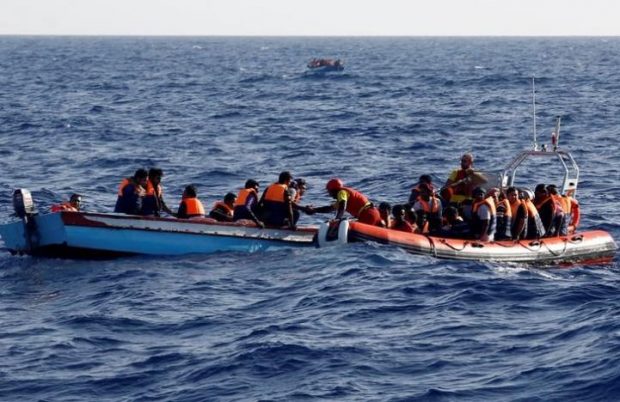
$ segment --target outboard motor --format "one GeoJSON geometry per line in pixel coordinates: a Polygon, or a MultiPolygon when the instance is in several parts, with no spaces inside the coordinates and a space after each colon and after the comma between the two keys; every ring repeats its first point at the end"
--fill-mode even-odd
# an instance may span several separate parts
{"type": "Polygon", "coordinates": [[[16,189],[13,194],[12,199],[15,212],[18,217],[23,220],[27,217],[34,215],[36,212],[33,199],[29,190],[25,189],[16,189]]]}

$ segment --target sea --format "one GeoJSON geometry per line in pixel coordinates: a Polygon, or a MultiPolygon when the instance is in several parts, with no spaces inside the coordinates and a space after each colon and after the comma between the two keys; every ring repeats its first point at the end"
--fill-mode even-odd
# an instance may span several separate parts
{"type": "MultiPolygon", "coordinates": [[[[501,170],[522,150],[544,145],[550,148],[557,115],[561,117],[559,147],[572,153],[581,171],[576,197],[581,204],[583,229],[603,229],[620,239],[620,152],[620,38],[590,37],[535,38],[449,37],[39,37],[0,36],[0,221],[12,221],[11,192],[18,187],[30,189],[40,212],[76,193],[83,194],[85,211],[112,212],[119,182],[140,167],[162,167],[165,201],[176,210],[184,186],[194,184],[207,207],[254,177],[264,188],[286,169],[309,182],[303,204],[328,205],[325,182],[335,176],[376,202],[404,203],[420,175],[429,173],[440,186],[465,152],[473,152],[477,169],[501,170]],[[315,57],[341,58],[345,71],[320,74],[307,71],[306,62],[315,57]]],[[[381,244],[356,243],[324,249],[310,248],[173,257],[131,257],[99,261],[21,257],[0,253],[0,401],[620,401],[620,272],[618,258],[601,265],[550,266],[441,260],[381,244]]],[[[537,168],[534,161],[523,168],[519,179],[532,185],[563,179],[562,166],[537,168]]],[[[300,225],[321,223],[330,215],[301,216],[300,225]]]]}

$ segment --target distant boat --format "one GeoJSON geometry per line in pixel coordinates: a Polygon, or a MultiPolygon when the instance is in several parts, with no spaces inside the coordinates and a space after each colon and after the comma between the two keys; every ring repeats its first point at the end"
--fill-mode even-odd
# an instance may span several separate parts
{"type": "Polygon", "coordinates": [[[340,59],[332,59],[318,58],[314,58],[308,62],[307,67],[310,71],[315,72],[341,71],[345,70],[344,69],[344,65],[340,59]]]}

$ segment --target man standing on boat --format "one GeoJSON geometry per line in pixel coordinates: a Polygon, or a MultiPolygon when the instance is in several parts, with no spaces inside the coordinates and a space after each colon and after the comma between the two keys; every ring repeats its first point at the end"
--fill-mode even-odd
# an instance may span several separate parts
{"type": "Polygon", "coordinates": [[[144,169],[137,169],[133,177],[125,178],[119,186],[117,201],[115,207],[114,212],[127,214],[140,215],[142,210],[142,202],[146,192],[147,180],[148,172],[144,169]]]}
{"type": "Polygon", "coordinates": [[[450,204],[457,205],[472,198],[472,190],[478,185],[485,183],[486,179],[480,173],[476,173],[473,166],[474,158],[471,153],[464,153],[461,158],[461,168],[453,170],[446,181],[442,189],[441,194],[442,198],[450,203],[450,204]]]}

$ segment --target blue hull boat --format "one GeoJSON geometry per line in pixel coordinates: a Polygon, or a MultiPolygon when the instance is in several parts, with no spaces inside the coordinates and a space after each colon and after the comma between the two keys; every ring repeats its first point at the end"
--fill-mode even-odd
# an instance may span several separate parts
{"type": "Polygon", "coordinates": [[[187,220],[183,219],[136,216],[121,214],[70,212],[63,211],[49,214],[33,214],[14,222],[0,225],[0,234],[7,250],[13,254],[75,258],[104,258],[128,255],[167,255],[200,254],[227,251],[253,252],[270,249],[316,246],[316,234],[319,228],[311,227],[299,228],[295,230],[272,228],[260,229],[252,223],[228,223],[218,222],[208,218],[187,220]]]}

